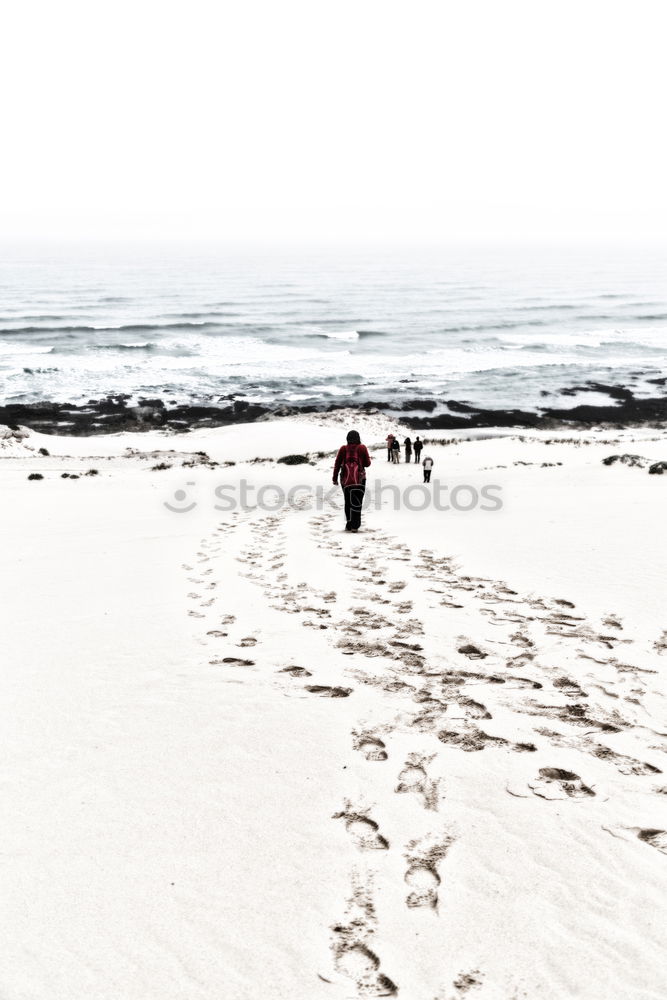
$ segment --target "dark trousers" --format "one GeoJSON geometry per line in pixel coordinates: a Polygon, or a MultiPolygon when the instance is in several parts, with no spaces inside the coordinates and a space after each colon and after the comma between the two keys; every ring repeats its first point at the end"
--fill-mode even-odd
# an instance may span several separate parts
{"type": "Polygon", "coordinates": [[[365,483],[356,485],[343,487],[344,502],[346,525],[349,529],[359,529],[361,522],[361,515],[365,489],[365,483]]]}
{"type": "Polygon", "coordinates": [[[411,460],[411,450],[406,449],[405,456],[405,460],[408,464],[411,460]]]}
{"type": "Polygon", "coordinates": [[[424,482],[426,483],[430,482],[431,475],[432,469],[424,469],[424,482]]]}
{"type": "Polygon", "coordinates": [[[415,449],[415,463],[419,463],[420,459],[421,449],[415,449]]]}
{"type": "Polygon", "coordinates": [[[392,460],[392,451],[391,447],[388,447],[388,461],[391,462],[392,460]]]}

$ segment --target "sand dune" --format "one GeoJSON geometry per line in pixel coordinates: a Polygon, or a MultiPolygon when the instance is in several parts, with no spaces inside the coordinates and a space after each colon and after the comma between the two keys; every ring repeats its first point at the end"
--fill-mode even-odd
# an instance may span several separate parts
{"type": "MultiPolygon", "coordinates": [[[[497,514],[370,509],[358,536],[345,534],[339,512],[314,509],[306,493],[276,510],[216,511],[210,497],[220,478],[289,485],[328,482],[330,457],[314,458],[314,465],[241,464],[239,459],[284,455],[286,438],[312,453],[337,446],[341,421],[263,424],[186,438],[190,455],[200,447],[215,461],[236,461],[234,468],[188,466],[182,439],[103,438],[98,477],[84,478],[85,457],[67,458],[70,441],[53,439],[48,459],[14,457],[2,462],[4,578],[5,789],[3,961],[0,991],[12,997],[245,998],[405,997],[409,1000],[480,998],[657,998],[667,994],[662,938],[665,914],[667,831],[664,605],[664,481],[637,467],[601,461],[616,450],[665,457],[667,440],[655,432],[620,433],[618,449],[607,433],[547,444],[545,434],[430,446],[439,473],[467,483],[500,482],[506,506],[497,514]],[[191,475],[197,510],[171,514],[163,504],[191,475]],[[144,455],[174,447],[171,469],[153,471],[144,455]],[[579,496],[578,517],[562,515],[573,491],[579,496]],[[66,464],[83,474],[75,484],[59,478],[66,464]],[[26,481],[40,461],[45,482],[26,481]]],[[[416,467],[389,467],[378,445],[371,473],[403,486],[419,481],[416,467]]],[[[368,443],[383,441],[384,423],[374,418],[359,421],[368,443]]]]}

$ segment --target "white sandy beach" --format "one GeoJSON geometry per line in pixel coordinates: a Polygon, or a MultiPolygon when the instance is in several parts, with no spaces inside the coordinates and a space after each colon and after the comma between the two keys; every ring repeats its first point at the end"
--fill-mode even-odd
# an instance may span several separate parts
{"type": "Polygon", "coordinates": [[[345,534],[340,510],[314,509],[305,491],[279,510],[215,510],[219,484],[330,487],[333,455],[349,426],[357,426],[374,457],[368,481],[405,487],[422,481],[418,467],[388,465],[382,441],[393,426],[379,416],[336,415],[271,421],[169,436],[158,431],[76,439],[36,434],[0,441],[2,791],[0,996],[9,1000],[340,1000],[395,995],[406,1000],[658,999],[667,996],[663,930],[667,926],[666,507],[667,475],[648,475],[648,464],[667,459],[665,430],[515,433],[429,445],[436,479],[453,485],[501,486],[502,511],[369,509],[358,535],[345,534]],[[644,464],[603,466],[603,457],[629,453],[642,456],[644,464]],[[313,465],[275,464],[280,455],[312,454],[313,465]],[[201,464],[197,451],[230,466],[201,464]]]}

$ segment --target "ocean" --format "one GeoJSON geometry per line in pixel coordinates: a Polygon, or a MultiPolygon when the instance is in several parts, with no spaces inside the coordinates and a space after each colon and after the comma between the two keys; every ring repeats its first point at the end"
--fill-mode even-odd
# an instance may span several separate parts
{"type": "Polygon", "coordinates": [[[123,393],[134,399],[159,397],[168,403],[212,404],[232,398],[270,406],[327,406],[381,401],[394,407],[447,412],[447,400],[488,408],[540,408],[610,400],[591,388],[591,383],[629,386],[637,397],[661,394],[652,380],[667,375],[667,252],[658,250],[508,249],[297,250],[72,246],[64,248],[5,248],[0,251],[0,403],[70,402],[75,404],[123,393]]]}

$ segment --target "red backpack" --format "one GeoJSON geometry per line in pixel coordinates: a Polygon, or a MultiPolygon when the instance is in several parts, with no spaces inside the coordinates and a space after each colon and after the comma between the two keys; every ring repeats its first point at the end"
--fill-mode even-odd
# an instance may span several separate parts
{"type": "Polygon", "coordinates": [[[360,485],[365,479],[364,465],[360,453],[360,445],[352,444],[354,445],[347,445],[344,458],[341,469],[340,483],[343,487],[356,485],[360,485]]]}

